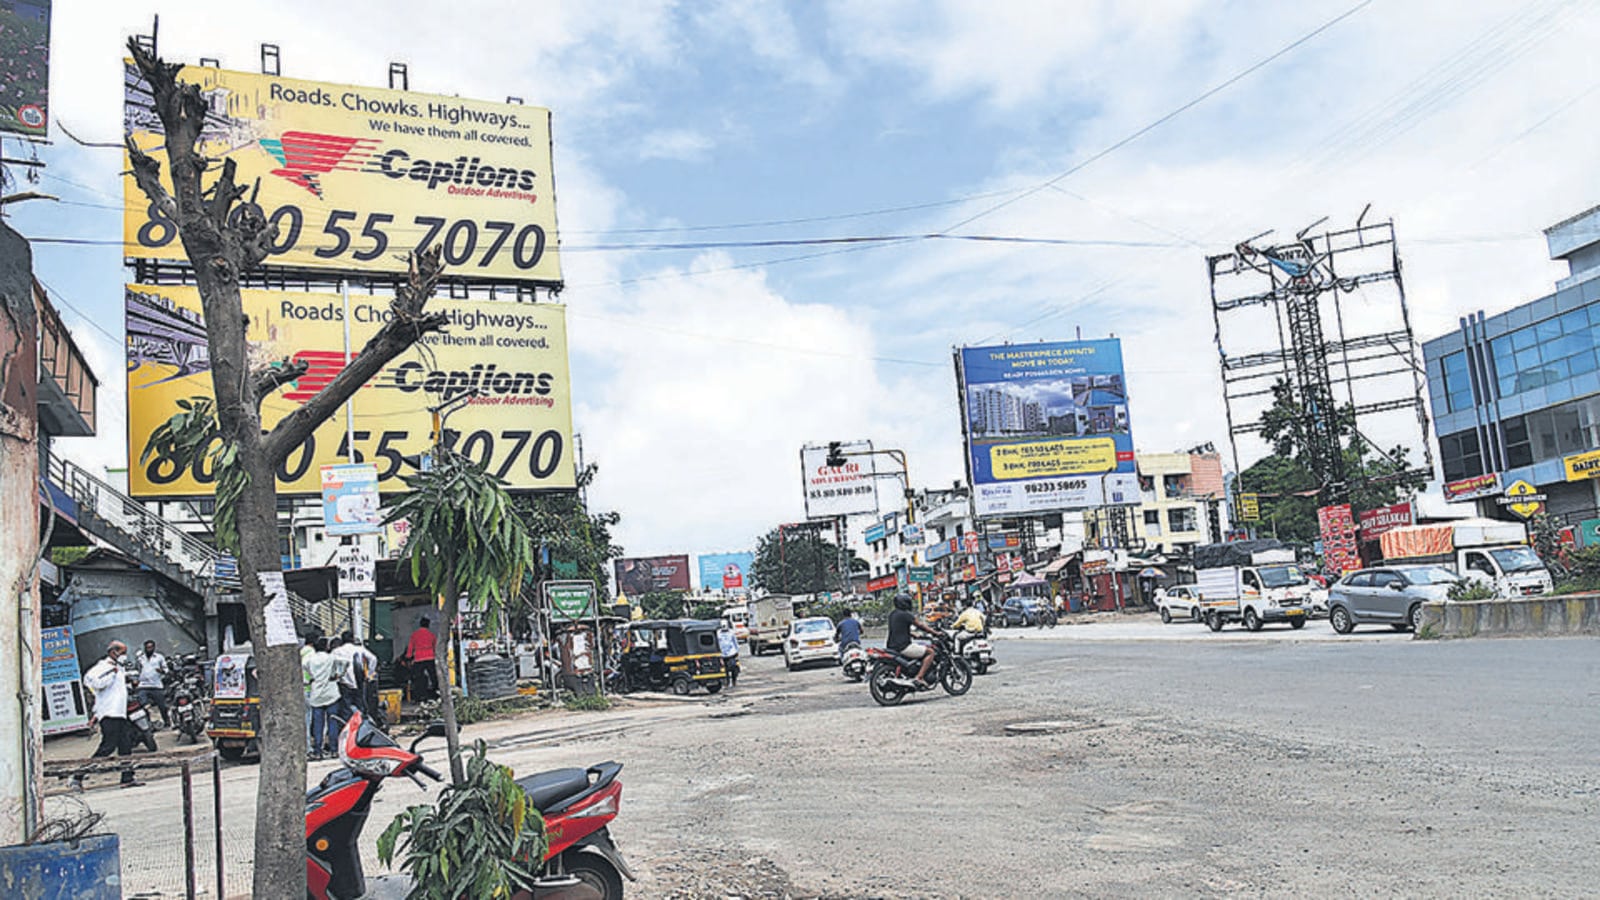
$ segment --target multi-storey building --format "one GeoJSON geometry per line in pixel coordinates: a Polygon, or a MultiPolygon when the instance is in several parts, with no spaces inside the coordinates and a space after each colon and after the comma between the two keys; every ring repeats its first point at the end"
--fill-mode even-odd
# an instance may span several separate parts
{"type": "Polygon", "coordinates": [[[1438,438],[1446,499],[1477,502],[1480,514],[1504,518],[1512,515],[1500,501],[1506,490],[1522,482],[1544,496],[1550,515],[1573,523],[1593,516],[1600,505],[1600,483],[1590,476],[1600,473],[1600,206],[1551,227],[1545,233],[1551,258],[1568,263],[1569,275],[1557,283],[1555,292],[1488,317],[1481,311],[1461,318],[1458,329],[1423,344],[1435,434],[1438,438]]]}

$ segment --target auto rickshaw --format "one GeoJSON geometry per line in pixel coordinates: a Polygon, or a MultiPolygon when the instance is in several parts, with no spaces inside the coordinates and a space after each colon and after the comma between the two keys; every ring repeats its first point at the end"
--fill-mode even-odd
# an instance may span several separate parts
{"type": "Polygon", "coordinates": [[[252,655],[248,651],[218,656],[213,667],[212,695],[206,732],[222,759],[236,761],[248,756],[259,760],[260,696],[257,669],[252,655]]]}
{"type": "Polygon", "coordinates": [[[621,669],[624,690],[670,690],[679,695],[688,695],[696,684],[703,685],[709,693],[718,693],[727,682],[727,674],[718,639],[719,621],[676,619],[672,620],[642,620],[629,623],[627,630],[628,649],[623,653],[621,669]]]}

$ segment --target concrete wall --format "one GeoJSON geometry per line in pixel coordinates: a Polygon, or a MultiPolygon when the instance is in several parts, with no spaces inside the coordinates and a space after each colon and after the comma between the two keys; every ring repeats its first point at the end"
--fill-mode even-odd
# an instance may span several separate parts
{"type": "Polygon", "coordinates": [[[1531,598],[1502,599],[1457,603],[1427,603],[1423,609],[1422,630],[1427,633],[1442,638],[1508,636],[1571,635],[1582,634],[1600,635],[1600,592],[1531,598]]]}

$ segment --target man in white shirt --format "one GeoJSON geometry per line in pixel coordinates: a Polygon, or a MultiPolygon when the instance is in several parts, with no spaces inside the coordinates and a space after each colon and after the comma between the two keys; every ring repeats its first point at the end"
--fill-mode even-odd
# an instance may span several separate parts
{"type": "Polygon", "coordinates": [[[167,664],[164,656],[156,651],[156,643],[152,640],[145,640],[142,653],[136,655],[135,661],[139,669],[137,696],[146,709],[153,707],[159,708],[165,727],[171,728],[171,721],[166,699],[163,677],[167,664]]]}
{"type": "Polygon", "coordinates": [[[376,676],[377,658],[356,640],[351,631],[344,631],[339,638],[340,644],[331,653],[345,664],[345,670],[339,681],[341,699],[341,716],[347,720],[351,711],[360,710],[365,715],[371,715],[365,697],[367,684],[376,676]]]}
{"type": "MultiPolygon", "coordinates": [[[[96,758],[108,757],[114,752],[121,757],[130,757],[132,753],[133,730],[127,719],[127,685],[121,660],[127,651],[125,643],[113,639],[108,646],[106,656],[97,661],[83,676],[82,683],[94,693],[94,705],[93,714],[101,729],[101,742],[92,756],[96,758]]],[[[132,767],[128,766],[122,770],[121,783],[123,787],[137,786],[132,767]]],[[[81,784],[82,775],[74,779],[81,784]]]]}
{"type": "Polygon", "coordinates": [[[347,666],[345,662],[329,653],[333,639],[321,638],[316,646],[316,650],[303,661],[303,671],[309,679],[308,701],[311,707],[312,717],[311,733],[313,749],[310,759],[318,760],[337,753],[339,726],[336,716],[340,702],[339,680],[347,666]]]}

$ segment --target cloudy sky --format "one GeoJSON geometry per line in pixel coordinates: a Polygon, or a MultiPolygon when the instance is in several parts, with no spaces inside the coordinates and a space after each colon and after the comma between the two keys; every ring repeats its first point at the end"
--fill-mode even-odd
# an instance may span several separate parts
{"type": "MultiPolygon", "coordinates": [[[[624,514],[619,538],[631,554],[745,549],[767,528],[803,517],[797,455],[803,442],[864,438],[907,451],[915,483],[938,486],[962,478],[960,424],[950,354],[952,345],[1115,336],[1123,338],[1134,435],[1142,450],[1226,442],[1203,257],[1271,228],[1283,237],[1318,219],[1394,218],[1400,238],[1413,321],[1422,340],[1443,333],[1467,310],[1498,309],[1547,293],[1564,270],[1548,260],[1541,229],[1599,203],[1600,6],[1589,2],[1465,3],[1410,0],[1203,3],[933,0],[791,3],[688,2],[218,3],[58,1],[53,42],[52,118],[87,142],[119,140],[122,42],[160,13],[160,47],[166,57],[255,71],[262,41],[280,44],[285,76],[382,85],[390,60],[409,64],[413,90],[491,99],[512,95],[552,108],[578,432],[601,473],[590,500],[624,514]],[[933,233],[1058,239],[1054,245],[928,240],[849,246],[640,249],[643,243],[726,243],[933,233]]],[[[38,244],[36,272],[70,304],[64,312],[101,374],[102,438],[65,442],[60,449],[94,466],[123,464],[120,255],[115,247],[38,244]]],[[[10,220],[30,237],[120,238],[119,153],[77,147],[57,129],[42,187],[71,204],[25,203],[10,220]]]]}

